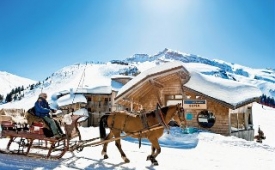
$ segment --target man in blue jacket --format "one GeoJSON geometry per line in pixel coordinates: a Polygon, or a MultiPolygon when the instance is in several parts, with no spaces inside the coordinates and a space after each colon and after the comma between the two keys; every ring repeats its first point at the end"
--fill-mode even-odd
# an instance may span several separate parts
{"type": "Polygon", "coordinates": [[[45,93],[41,93],[39,96],[38,100],[35,103],[35,112],[36,116],[40,117],[47,123],[51,130],[54,138],[59,139],[63,137],[64,135],[59,125],[55,120],[51,118],[50,111],[55,112],[55,110],[50,108],[48,102],[46,101],[47,97],[47,94],[45,93]]]}

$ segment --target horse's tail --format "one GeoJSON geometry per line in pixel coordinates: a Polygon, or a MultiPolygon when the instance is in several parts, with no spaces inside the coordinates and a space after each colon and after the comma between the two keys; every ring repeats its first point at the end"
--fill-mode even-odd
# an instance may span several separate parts
{"type": "Polygon", "coordinates": [[[105,128],[107,124],[107,119],[109,115],[107,114],[103,115],[100,119],[99,125],[100,139],[103,140],[105,139],[106,135],[106,129],[105,128]]]}

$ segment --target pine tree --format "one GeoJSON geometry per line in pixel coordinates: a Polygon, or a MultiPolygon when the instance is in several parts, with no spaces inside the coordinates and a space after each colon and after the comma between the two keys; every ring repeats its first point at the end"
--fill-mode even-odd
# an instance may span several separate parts
{"type": "Polygon", "coordinates": [[[7,102],[11,102],[12,100],[12,94],[10,93],[8,94],[7,95],[5,101],[7,102]]]}
{"type": "Polygon", "coordinates": [[[2,102],[4,98],[4,96],[0,94],[0,102],[2,102]]]}
{"type": "Polygon", "coordinates": [[[30,90],[33,90],[34,88],[34,84],[33,84],[30,86],[30,90]]]}

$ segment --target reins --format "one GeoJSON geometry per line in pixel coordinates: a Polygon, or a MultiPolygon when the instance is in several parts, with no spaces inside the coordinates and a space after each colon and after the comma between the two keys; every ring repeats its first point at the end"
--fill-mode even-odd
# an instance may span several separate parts
{"type": "Polygon", "coordinates": [[[156,108],[155,113],[159,123],[160,124],[166,129],[169,131],[169,128],[170,130],[168,123],[167,125],[163,116],[164,115],[162,111],[162,109],[159,103],[158,102],[156,108]]]}

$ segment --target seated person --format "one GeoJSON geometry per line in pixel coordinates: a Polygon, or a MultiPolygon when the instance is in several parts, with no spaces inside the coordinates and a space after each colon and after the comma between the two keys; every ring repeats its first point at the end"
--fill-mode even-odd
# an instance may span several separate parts
{"type": "Polygon", "coordinates": [[[57,139],[61,138],[65,136],[62,131],[59,125],[55,120],[51,118],[50,112],[56,112],[56,110],[50,108],[48,102],[46,101],[47,95],[46,93],[41,93],[39,96],[38,100],[35,103],[35,107],[34,105],[35,111],[35,115],[41,118],[47,123],[51,130],[53,134],[53,137],[57,139]]]}

